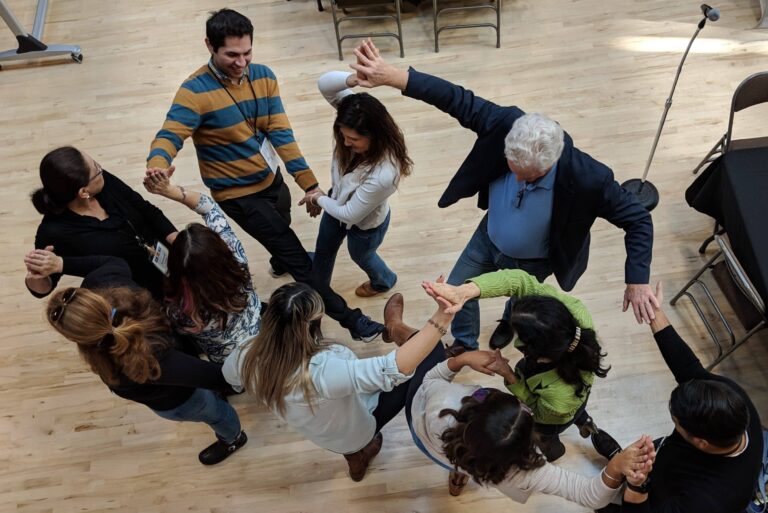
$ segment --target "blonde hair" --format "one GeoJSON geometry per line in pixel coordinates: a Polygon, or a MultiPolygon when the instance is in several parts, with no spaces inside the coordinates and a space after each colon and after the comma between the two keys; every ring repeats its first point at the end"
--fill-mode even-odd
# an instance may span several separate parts
{"type": "Polygon", "coordinates": [[[242,367],[242,380],[246,389],[261,404],[284,415],[286,406],[285,396],[296,389],[301,390],[307,403],[311,408],[316,392],[309,370],[309,363],[312,357],[326,348],[329,344],[323,340],[320,328],[320,320],[325,310],[319,294],[307,285],[294,282],[278,288],[269,299],[266,311],[262,317],[260,333],[249,341],[244,351],[242,367]]]}
{"type": "Polygon", "coordinates": [[[108,385],[119,384],[121,374],[136,383],[143,383],[160,378],[161,370],[155,353],[171,347],[172,343],[168,337],[169,324],[159,305],[152,299],[149,291],[124,288],[101,289],[97,292],[82,288],[76,289],[71,288],[55,293],[49,300],[46,317],[53,328],[70,341],[75,342],[81,355],[95,373],[108,385]]]}

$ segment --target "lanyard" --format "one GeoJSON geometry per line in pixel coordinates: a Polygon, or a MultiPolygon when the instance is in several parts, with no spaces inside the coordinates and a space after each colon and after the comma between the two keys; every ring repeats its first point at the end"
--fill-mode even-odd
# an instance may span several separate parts
{"type": "Polygon", "coordinates": [[[258,110],[258,101],[250,77],[246,72],[246,79],[247,79],[250,91],[254,100],[255,108],[255,113],[253,123],[250,122],[245,112],[233,95],[228,89],[226,84],[212,71],[212,73],[217,80],[231,99],[233,103],[241,114],[245,122],[252,131],[255,136],[258,135],[258,129],[256,125],[259,113],[258,110]]]}

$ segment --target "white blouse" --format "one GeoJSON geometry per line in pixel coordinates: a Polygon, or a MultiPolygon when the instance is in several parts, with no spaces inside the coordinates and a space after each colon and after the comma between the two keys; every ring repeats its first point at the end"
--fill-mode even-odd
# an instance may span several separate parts
{"type": "MultiPolygon", "coordinates": [[[[526,471],[512,469],[503,481],[496,485],[491,485],[515,501],[525,503],[532,493],[537,492],[558,496],[591,509],[599,509],[610,503],[618,494],[620,490],[610,488],[603,483],[600,473],[590,478],[564,469],[552,464],[546,463],[541,467],[526,471]]],[[[461,409],[461,400],[481,387],[474,385],[465,385],[452,382],[456,374],[449,369],[445,360],[426,373],[423,383],[414,397],[411,409],[412,415],[413,430],[431,455],[448,466],[452,467],[442,450],[442,442],[439,437],[444,431],[455,424],[455,420],[450,414],[441,418],[438,413],[446,408],[457,410],[461,409]]]]}
{"type": "MultiPolygon", "coordinates": [[[[346,224],[348,229],[354,226],[364,230],[376,228],[383,223],[389,212],[388,198],[396,191],[400,176],[399,166],[390,158],[386,158],[374,166],[360,166],[343,176],[336,159],[333,160],[331,168],[332,188],[330,195],[318,198],[318,203],[329,215],[346,224]]],[[[344,97],[355,94],[346,84],[346,80],[350,73],[335,71],[322,74],[318,81],[320,92],[335,109],[344,97]]]]}

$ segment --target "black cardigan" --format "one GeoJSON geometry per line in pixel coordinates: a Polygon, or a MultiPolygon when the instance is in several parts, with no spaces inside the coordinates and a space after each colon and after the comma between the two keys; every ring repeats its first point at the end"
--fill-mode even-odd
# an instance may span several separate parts
{"type": "MultiPolygon", "coordinates": [[[[160,210],[115,176],[105,171],[103,190],[95,196],[109,216],[104,222],[90,216],[82,216],[67,209],[59,215],[46,215],[39,226],[35,239],[35,247],[40,250],[52,244],[55,254],[65,257],[102,255],[119,257],[125,260],[130,267],[133,279],[140,286],[148,289],[156,297],[162,297],[163,276],[149,260],[147,252],[136,240],[137,234],[152,246],[157,241],[165,242],[165,237],[177,229],[160,210]]],[[[53,274],[51,279],[54,289],[62,274],[53,274]]],[[[31,293],[37,297],[43,297],[49,294],[31,293]]]]}

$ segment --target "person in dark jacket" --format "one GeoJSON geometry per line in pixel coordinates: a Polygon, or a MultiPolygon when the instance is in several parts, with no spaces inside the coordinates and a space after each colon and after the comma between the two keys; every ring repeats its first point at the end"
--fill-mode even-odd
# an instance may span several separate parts
{"type": "MultiPolygon", "coordinates": [[[[574,147],[572,140],[556,122],[540,114],[526,114],[516,106],[502,107],[480,97],[462,87],[411,68],[407,71],[397,69],[384,61],[369,39],[356,48],[357,62],[350,66],[358,72],[360,86],[366,87],[387,85],[402,91],[404,95],[424,101],[451,115],[478,136],[474,146],[438,202],[441,209],[478,193],[478,207],[488,210],[449,276],[448,283],[457,285],[474,276],[505,268],[521,268],[541,281],[553,273],[562,289],[570,291],[586,269],[589,252],[590,229],[597,218],[603,218],[625,231],[626,252],[624,310],[631,305],[639,323],[652,321],[655,298],[648,283],[652,253],[653,231],[651,216],[635,197],[619,185],[608,167],[574,147]]],[[[452,330],[455,340],[451,353],[478,348],[479,308],[475,301],[466,305],[453,321],[452,330]]],[[[511,328],[502,321],[491,339],[491,348],[504,347],[512,338],[511,328]]],[[[507,303],[505,319],[511,306],[507,303]]]]}
{"type": "Polygon", "coordinates": [[[242,430],[237,413],[218,393],[231,390],[224,378],[219,364],[204,361],[178,350],[167,318],[146,289],[138,288],[131,278],[129,266],[117,257],[91,257],[67,257],[63,259],[66,274],[81,275],[87,271],[81,288],[70,287],[53,294],[46,309],[46,319],[55,330],[69,340],[76,343],[81,356],[112,392],[121,397],[147,406],[160,416],[169,420],[207,423],[214,431],[218,439],[199,454],[199,461],[207,466],[219,463],[245,444],[248,438],[242,430]]]}
{"type": "Polygon", "coordinates": [[[162,297],[163,273],[151,263],[151,259],[158,243],[171,244],[177,233],[176,228],[159,209],[147,201],[117,177],[104,170],[93,158],[73,147],[67,146],[50,151],[42,160],[40,168],[41,187],[32,193],[32,201],[35,207],[44,217],[38,228],[35,240],[35,249],[26,255],[25,262],[27,269],[26,284],[31,293],[37,297],[45,297],[55,288],[62,274],[62,257],[73,256],[81,257],[99,255],[120,257],[128,263],[134,280],[140,286],[149,290],[157,299],[162,297]]]}

